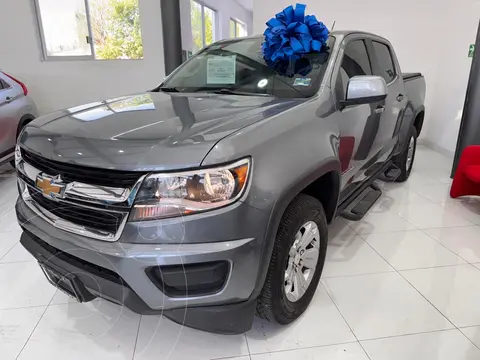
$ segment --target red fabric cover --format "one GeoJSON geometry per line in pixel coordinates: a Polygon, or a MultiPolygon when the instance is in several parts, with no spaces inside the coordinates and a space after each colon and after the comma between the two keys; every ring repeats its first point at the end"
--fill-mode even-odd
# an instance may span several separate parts
{"type": "Polygon", "coordinates": [[[465,175],[467,178],[469,180],[473,182],[478,183],[480,184],[480,165],[469,165],[471,166],[467,166],[465,170],[465,175]]]}
{"type": "Polygon", "coordinates": [[[353,156],[354,147],[355,143],[355,137],[340,137],[339,146],[339,157],[341,164],[341,169],[342,173],[346,172],[349,168],[350,162],[353,156]]]}
{"type": "Polygon", "coordinates": [[[475,145],[466,147],[461,156],[454,178],[450,192],[450,197],[455,198],[462,196],[480,196],[480,146],[475,145]]]}

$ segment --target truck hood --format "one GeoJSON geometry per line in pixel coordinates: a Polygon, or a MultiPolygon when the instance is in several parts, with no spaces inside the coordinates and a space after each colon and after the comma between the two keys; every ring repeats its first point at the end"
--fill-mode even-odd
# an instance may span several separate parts
{"type": "Polygon", "coordinates": [[[21,145],[44,157],[58,161],[87,166],[120,170],[149,171],[158,171],[198,167],[211,149],[219,140],[252,124],[270,117],[299,104],[304,100],[256,96],[242,96],[219,94],[186,94],[149,92],[92,103],[55,112],[36,119],[26,127],[20,139],[21,145]]]}

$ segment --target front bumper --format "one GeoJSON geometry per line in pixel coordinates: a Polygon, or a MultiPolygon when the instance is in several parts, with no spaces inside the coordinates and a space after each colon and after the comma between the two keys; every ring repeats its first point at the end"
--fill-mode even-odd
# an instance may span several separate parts
{"type": "MultiPolygon", "coordinates": [[[[55,228],[37,216],[20,198],[16,205],[17,217],[24,231],[21,242],[24,247],[42,263],[47,263],[79,278],[91,294],[125,305],[137,313],[146,314],[162,313],[167,317],[182,324],[208,331],[224,333],[239,333],[247,331],[251,327],[255,308],[255,299],[251,299],[258,273],[263,235],[231,241],[221,241],[205,243],[165,244],[133,244],[122,242],[104,242],[83,237],[55,228]],[[156,284],[147,275],[146,270],[156,266],[205,263],[225,260],[230,264],[228,276],[224,285],[219,291],[211,294],[195,296],[171,297],[164,294],[156,284]]],[[[238,206],[249,206],[243,203],[238,206]]],[[[263,217],[256,218],[261,221],[263,217]]]]}

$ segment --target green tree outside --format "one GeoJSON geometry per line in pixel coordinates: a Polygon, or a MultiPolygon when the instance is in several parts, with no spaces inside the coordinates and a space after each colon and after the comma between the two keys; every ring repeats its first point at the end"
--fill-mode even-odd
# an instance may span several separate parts
{"type": "Polygon", "coordinates": [[[141,35],[140,20],[138,0],[90,0],[92,24],[92,30],[95,43],[96,57],[100,59],[139,59],[143,58],[143,47],[141,35]]]}
{"type": "Polygon", "coordinates": [[[204,35],[205,37],[205,44],[208,45],[214,42],[213,21],[213,11],[205,7],[205,34],[203,34],[202,19],[202,8],[199,4],[192,0],[191,1],[191,26],[192,30],[193,50],[194,53],[198,51],[204,47],[203,40],[204,35]]]}

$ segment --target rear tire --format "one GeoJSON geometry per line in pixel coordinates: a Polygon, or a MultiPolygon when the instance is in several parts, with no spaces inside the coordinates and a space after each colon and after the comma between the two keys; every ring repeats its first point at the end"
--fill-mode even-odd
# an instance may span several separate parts
{"type": "Polygon", "coordinates": [[[403,151],[393,159],[394,164],[401,170],[401,174],[399,176],[395,181],[398,182],[405,182],[409,177],[414,164],[417,142],[417,133],[416,128],[412,125],[407,141],[407,145],[403,151]]]}
{"type": "Polygon", "coordinates": [[[314,295],[324,266],[327,246],[328,232],[326,217],[322,204],[316,199],[307,195],[299,194],[291,203],[286,210],[279,225],[265,283],[257,301],[257,315],[269,321],[284,325],[288,324],[295,320],[306,310],[314,295]],[[294,286],[295,282],[303,286],[294,286]]]}

